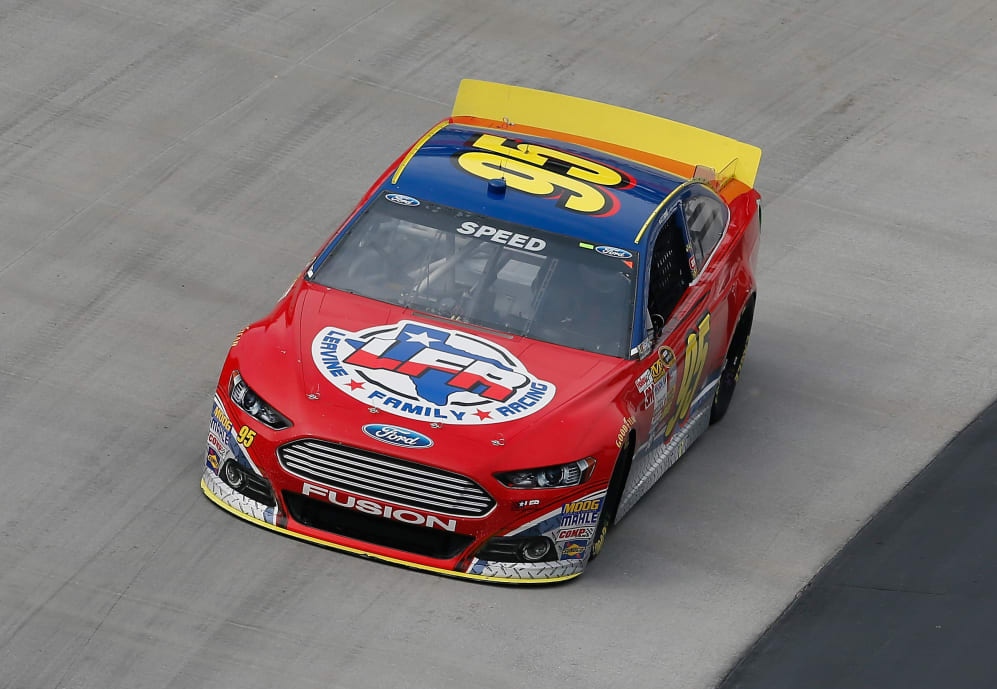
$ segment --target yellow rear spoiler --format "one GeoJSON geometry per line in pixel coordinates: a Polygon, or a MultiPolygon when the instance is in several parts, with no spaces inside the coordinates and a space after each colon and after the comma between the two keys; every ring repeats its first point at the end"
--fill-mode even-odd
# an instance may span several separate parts
{"type": "Polygon", "coordinates": [[[652,154],[694,166],[711,169],[718,182],[732,177],[753,188],[761,155],[760,148],[730,138],[666,119],[603,103],[539,90],[469,79],[463,79],[460,85],[452,112],[452,117],[472,117],[544,129],[599,141],[652,154]]]}

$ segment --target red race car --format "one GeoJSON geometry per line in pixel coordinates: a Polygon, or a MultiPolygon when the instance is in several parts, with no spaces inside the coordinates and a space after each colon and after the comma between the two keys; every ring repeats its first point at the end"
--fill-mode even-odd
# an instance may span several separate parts
{"type": "Polygon", "coordinates": [[[431,129],[384,173],[267,317],[241,331],[228,353],[215,394],[201,488],[211,500],[236,515],[277,532],[349,552],[443,574],[501,582],[551,582],[578,576],[602,548],[609,530],[710,425],[727,411],[747,348],[755,300],[754,270],[759,242],[759,195],[753,188],[761,150],[719,135],[619,107],[519,87],[464,80],[451,116],[431,129]]]}

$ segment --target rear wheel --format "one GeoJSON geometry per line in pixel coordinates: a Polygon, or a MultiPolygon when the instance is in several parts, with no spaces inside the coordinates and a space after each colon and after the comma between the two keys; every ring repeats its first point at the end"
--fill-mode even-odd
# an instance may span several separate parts
{"type": "Polygon", "coordinates": [[[721,420],[726,413],[731,401],[743,365],[752,325],[755,300],[753,295],[748,305],[739,320],[729,346],[718,384],[711,411],[710,424],[715,423],[721,420]]]}
{"type": "Polygon", "coordinates": [[[633,435],[631,435],[621,450],[617,460],[606,496],[605,501],[595,533],[591,551],[590,560],[596,558],[602,550],[608,537],[608,533],[615,519],[630,468],[633,446],[633,435]]]}

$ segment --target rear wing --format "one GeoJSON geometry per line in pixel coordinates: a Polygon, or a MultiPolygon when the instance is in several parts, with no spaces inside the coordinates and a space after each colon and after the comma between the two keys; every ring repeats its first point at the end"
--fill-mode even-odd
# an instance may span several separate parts
{"type": "Polygon", "coordinates": [[[730,138],[666,119],[603,103],[539,90],[469,79],[461,81],[451,117],[470,117],[558,132],[670,159],[695,168],[694,177],[702,177],[720,186],[733,177],[752,189],[762,153],[759,148],[730,138]]]}

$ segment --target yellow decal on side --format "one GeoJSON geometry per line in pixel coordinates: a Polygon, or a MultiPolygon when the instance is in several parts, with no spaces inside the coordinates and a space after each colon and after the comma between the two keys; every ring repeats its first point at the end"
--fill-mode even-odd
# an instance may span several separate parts
{"type": "Polygon", "coordinates": [[[224,410],[220,406],[215,406],[213,412],[215,418],[227,432],[232,430],[232,424],[224,410]]]}
{"type": "Polygon", "coordinates": [[[632,416],[622,418],[623,422],[617,436],[616,445],[618,448],[622,448],[629,432],[633,427],[636,422],[636,417],[632,416]]]}
{"type": "Polygon", "coordinates": [[[696,329],[687,336],[684,367],[681,383],[676,405],[675,413],[666,427],[666,437],[670,435],[678,422],[684,421],[688,414],[692,402],[698,389],[706,362],[709,348],[710,314],[708,313],[703,316],[696,329]]]}
{"type": "Polygon", "coordinates": [[[256,436],[256,431],[252,430],[247,426],[243,425],[238,432],[237,441],[247,449],[251,446],[256,436]]]}

